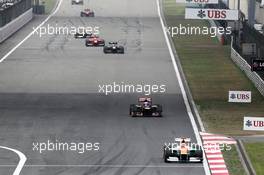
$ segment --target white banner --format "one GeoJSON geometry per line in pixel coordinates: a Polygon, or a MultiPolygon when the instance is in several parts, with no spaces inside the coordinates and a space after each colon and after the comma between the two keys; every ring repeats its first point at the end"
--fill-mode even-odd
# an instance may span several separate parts
{"type": "Polygon", "coordinates": [[[241,103],[251,103],[251,91],[229,91],[229,95],[228,102],[241,103]]]}
{"type": "Polygon", "coordinates": [[[218,4],[219,2],[219,0],[176,0],[176,3],[186,3],[201,4],[218,4]]]}
{"type": "Polygon", "coordinates": [[[237,10],[218,9],[209,9],[191,8],[186,8],[185,11],[185,19],[203,19],[220,20],[238,20],[239,11],[237,10]]]}
{"type": "Polygon", "coordinates": [[[243,128],[244,130],[259,131],[264,131],[264,117],[244,117],[244,121],[243,128]]]}

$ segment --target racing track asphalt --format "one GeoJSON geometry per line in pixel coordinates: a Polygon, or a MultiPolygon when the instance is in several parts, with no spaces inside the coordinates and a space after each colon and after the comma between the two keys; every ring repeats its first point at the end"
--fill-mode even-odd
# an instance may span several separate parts
{"type": "MultiPolygon", "coordinates": [[[[82,6],[71,6],[70,1],[64,1],[57,15],[51,18],[46,25],[78,26],[83,25],[100,27],[100,34],[106,41],[117,40],[124,44],[126,49],[124,55],[106,55],[102,53],[102,48],[86,48],[83,40],[76,40],[70,35],[46,35],[41,38],[35,34],[5,60],[0,66],[0,136],[1,144],[17,149],[24,153],[29,158],[20,175],[89,175],[94,174],[99,175],[130,175],[134,174],[147,175],[171,175],[175,174],[182,175],[201,175],[205,173],[202,164],[164,164],[162,157],[162,149],[164,142],[171,142],[177,136],[190,136],[195,142],[195,137],[186,110],[159,20],[155,1],[149,0],[120,1],[112,0],[91,0],[85,1],[85,5],[95,10],[96,18],[78,18],[82,6]],[[125,82],[131,84],[166,84],[167,90],[165,94],[152,95],[154,103],[162,104],[164,109],[163,118],[132,118],[128,116],[128,104],[135,103],[141,94],[114,94],[107,96],[98,93],[98,85],[111,83],[114,82],[125,82]],[[71,152],[46,152],[42,154],[32,151],[32,143],[45,141],[49,139],[53,141],[58,140],[64,142],[100,142],[100,151],[93,151],[82,154],[71,152]],[[90,165],[80,167],[53,167],[48,165],[90,165]],[[92,167],[91,165],[104,165],[92,167]]],[[[1,150],[0,165],[14,165],[17,160],[16,156],[1,150]]],[[[0,174],[9,174],[12,168],[8,166],[1,166],[0,174]]]]}

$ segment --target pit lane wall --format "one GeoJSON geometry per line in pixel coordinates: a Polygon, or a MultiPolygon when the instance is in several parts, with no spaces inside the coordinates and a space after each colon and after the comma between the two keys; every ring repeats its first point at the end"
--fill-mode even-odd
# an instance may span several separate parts
{"type": "Polygon", "coordinates": [[[1,43],[17,31],[26,24],[33,18],[32,8],[28,10],[15,19],[10,22],[2,27],[0,27],[0,43],[1,43]]]}
{"type": "Polygon", "coordinates": [[[264,97],[264,82],[261,78],[256,72],[252,72],[251,70],[251,66],[245,60],[233,47],[233,43],[231,43],[231,58],[236,65],[242,70],[253,83],[255,86],[264,97]]]}

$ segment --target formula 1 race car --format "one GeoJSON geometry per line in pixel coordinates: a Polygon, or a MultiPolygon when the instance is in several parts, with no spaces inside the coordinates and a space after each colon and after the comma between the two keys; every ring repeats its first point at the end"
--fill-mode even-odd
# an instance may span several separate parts
{"type": "Polygon", "coordinates": [[[104,53],[115,53],[124,54],[124,47],[120,45],[116,42],[109,42],[108,45],[104,46],[104,50],[103,48],[104,53]]]}
{"type": "Polygon", "coordinates": [[[92,33],[88,33],[84,32],[85,33],[78,33],[78,32],[74,34],[74,36],[76,39],[79,38],[85,38],[93,36],[92,35],[92,33]]]}
{"type": "Polygon", "coordinates": [[[105,40],[100,38],[98,37],[100,36],[94,35],[93,35],[88,38],[86,38],[85,44],[87,47],[96,46],[105,46],[105,40]]]}
{"type": "Polygon", "coordinates": [[[79,5],[83,5],[83,0],[72,0],[72,5],[77,4],[79,5]]]}
{"type": "Polygon", "coordinates": [[[129,115],[133,117],[140,116],[154,116],[161,117],[162,115],[162,106],[158,104],[152,104],[152,99],[149,97],[140,97],[138,100],[139,103],[137,104],[131,104],[130,106],[129,115]]]}
{"type": "Polygon", "coordinates": [[[95,16],[94,12],[89,9],[83,9],[85,10],[81,11],[80,16],[83,17],[94,17],[95,16]]]}
{"type": "Polygon", "coordinates": [[[168,163],[168,162],[172,161],[181,162],[203,162],[203,152],[202,147],[196,144],[192,143],[190,143],[190,138],[176,138],[174,143],[167,145],[164,146],[163,153],[164,162],[168,163]]]}

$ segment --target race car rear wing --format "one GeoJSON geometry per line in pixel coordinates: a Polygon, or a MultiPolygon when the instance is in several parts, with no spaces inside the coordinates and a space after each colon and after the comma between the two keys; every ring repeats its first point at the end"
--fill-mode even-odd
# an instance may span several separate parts
{"type": "Polygon", "coordinates": [[[175,138],[175,141],[178,142],[182,142],[184,140],[186,142],[190,142],[192,140],[190,138],[186,138],[182,137],[183,138],[175,138]]]}
{"type": "Polygon", "coordinates": [[[144,102],[146,99],[149,103],[150,102],[152,101],[151,97],[141,97],[137,100],[140,102],[144,102]]]}
{"type": "Polygon", "coordinates": [[[109,44],[118,44],[118,42],[109,42],[109,44]]]}

